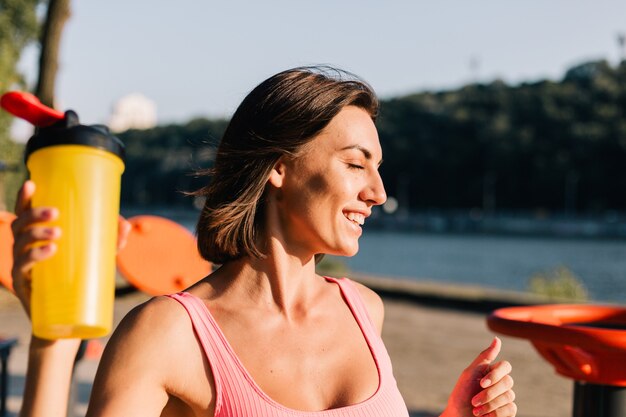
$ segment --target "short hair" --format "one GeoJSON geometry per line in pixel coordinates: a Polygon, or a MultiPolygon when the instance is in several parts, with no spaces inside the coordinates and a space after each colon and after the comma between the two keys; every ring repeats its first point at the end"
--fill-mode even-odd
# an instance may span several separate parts
{"type": "Polygon", "coordinates": [[[265,80],[248,94],[233,115],[217,150],[213,167],[199,172],[200,176],[210,177],[210,184],[190,194],[206,198],[196,228],[198,249],[202,257],[211,262],[220,264],[246,256],[264,257],[258,246],[262,228],[266,185],[272,169],[282,156],[296,156],[300,150],[323,130],[336,115],[346,106],[356,106],[365,110],[375,122],[378,112],[379,102],[370,86],[351,73],[327,66],[290,68],[265,80]]]}

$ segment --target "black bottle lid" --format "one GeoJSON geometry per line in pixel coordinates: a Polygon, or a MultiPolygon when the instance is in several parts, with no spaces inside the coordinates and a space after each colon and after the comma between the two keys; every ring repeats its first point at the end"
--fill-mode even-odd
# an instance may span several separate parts
{"type": "Polygon", "coordinates": [[[81,125],[77,114],[72,109],[65,112],[64,119],[48,127],[38,128],[35,133],[29,140],[26,145],[24,160],[26,161],[33,152],[46,147],[60,145],[72,145],[70,144],[89,146],[110,152],[117,156],[123,161],[125,156],[125,147],[121,140],[112,134],[106,126],[102,125],[81,125]]]}

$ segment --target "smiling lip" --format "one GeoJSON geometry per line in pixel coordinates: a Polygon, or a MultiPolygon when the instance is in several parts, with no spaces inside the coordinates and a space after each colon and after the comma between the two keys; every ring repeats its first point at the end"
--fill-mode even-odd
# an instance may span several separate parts
{"type": "Polygon", "coordinates": [[[353,223],[359,226],[359,227],[363,225],[365,221],[365,220],[369,215],[369,213],[365,213],[356,211],[344,211],[343,214],[345,218],[346,218],[353,223]]]}

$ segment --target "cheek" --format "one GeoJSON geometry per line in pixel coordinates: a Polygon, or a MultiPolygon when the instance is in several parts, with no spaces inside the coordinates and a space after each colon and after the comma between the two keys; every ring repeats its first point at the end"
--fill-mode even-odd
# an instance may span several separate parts
{"type": "Polygon", "coordinates": [[[323,177],[325,176],[320,173],[311,175],[305,182],[303,189],[312,194],[327,194],[328,190],[329,190],[331,185],[327,178],[323,177]]]}
{"type": "Polygon", "coordinates": [[[287,184],[282,189],[280,202],[283,208],[284,212],[287,216],[306,217],[319,213],[320,206],[322,206],[329,195],[330,184],[324,176],[320,173],[315,173],[307,172],[290,178],[287,184]]]}
{"type": "Polygon", "coordinates": [[[321,206],[325,205],[328,209],[335,205],[342,205],[352,198],[356,187],[355,181],[351,178],[350,174],[339,175],[327,173],[317,173],[307,177],[307,178],[296,192],[298,196],[304,200],[312,207],[321,206]]]}

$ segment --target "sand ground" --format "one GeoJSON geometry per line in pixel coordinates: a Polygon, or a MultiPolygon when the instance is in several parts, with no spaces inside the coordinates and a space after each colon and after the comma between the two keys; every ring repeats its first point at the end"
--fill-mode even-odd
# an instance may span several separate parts
{"type": "MultiPolygon", "coordinates": [[[[394,365],[394,372],[401,391],[413,417],[428,417],[437,415],[444,407],[449,393],[462,369],[470,363],[476,355],[490,343],[493,335],[487,328],[484,314],[441,308],[427,307],[414,302],[385,299],[386,315],[383,336],[394,365]]],[[[568,417],[572,415],[572,382],[555,374],[551,367],[543,361],[527,341],[502,336],[503,344],[502,358],[509,360],[513,365],[519,417],[568,417]]],[[[26,365],[29,334],[29,324],[16,299],[5,290],[0,288],[0,336],[18,338],[19,342],[12,352],[9,362],[10,379],[8,407],[10,416],[15,416],[20,406],[26,365]]],[[[74,411],[76,416],[84,415],[93,377],[98,363],[97,359],[83,359],[76,369],[76,406],[74,411]]],[[[115,309],[116,323],[134,306],[146,300],[148,296],[138,293],[117,298],[115,309]]]]}

